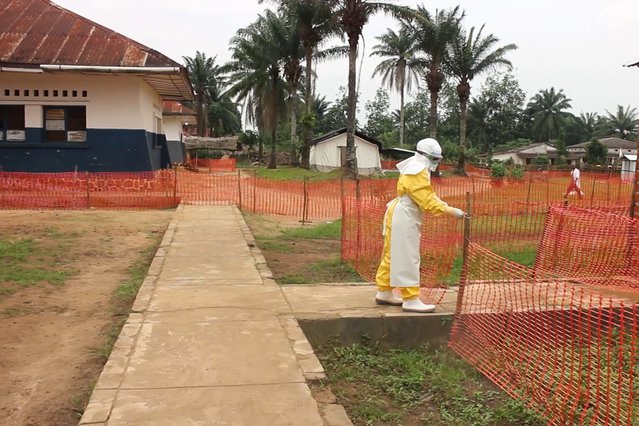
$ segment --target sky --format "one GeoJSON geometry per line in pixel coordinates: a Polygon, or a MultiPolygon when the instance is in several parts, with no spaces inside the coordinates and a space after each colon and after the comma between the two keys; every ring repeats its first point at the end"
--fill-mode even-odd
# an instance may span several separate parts
{"type": "MultiPolygon", "coordinates": [[[[419,1],[397,0],[395,4],[413,6],[424,4],[429,10],[446,9],[459,5],[466,11],[465,28],[485,25],[484,34],[492,33],[500,39],[500,45],[515,43],[519,48],[506,56],[513,65],[513,72],[528,99],[542,89],[562,89],[571,101],[572,113],[595,112],[605,115],[607,111],[614,112],[619,105],[639,108],[639,67],[623,67],[639,61],[639,0],[546,0],[525,1],[517,0],[478,0],[454,2],[442,0],[419,1]]],[[[57,4],[141,43],[181,63],[183,56],[194,57],[197,50],[216,58],[216,63],[222,64],[230,60],[229,42],[238,29],[248,26],[268,7],[275,8],[271,3],[258,4],[257,0],[52,0],[57,4]]],[[[358,108],[362,116],[365,102],[373,98],[377,89],[382,86],[381,77],[372,78],[373,69],[382,59],[369,56],[378,36],[397,25],[392,18],[380,14],[373,17],[364,29],[364,44],[358,108]]],[[[340,86],[347,87],[348,64],[346,58],[320,64],[317,69],[317,92],[331,102],[338,96],[340,86]]],[[[484,77],[471,81],[471,97],[479,94],[484,77]]],[[[391,106],[397,109],[399,96],[391,94],[391,106]]]]}

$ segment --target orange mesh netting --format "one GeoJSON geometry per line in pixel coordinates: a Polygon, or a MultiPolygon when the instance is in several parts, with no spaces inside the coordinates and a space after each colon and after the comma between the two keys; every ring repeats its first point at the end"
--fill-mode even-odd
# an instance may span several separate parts
{"type": "Polygon", "coordinates": [[[514,397],[519,398],[549,419],[549,424],[639,425],[639,362],[637,355],[639,324],[639,300],[636,237],[639,224],[634,220],[596,211],[551,206],[534,268],[527,267],[501,256],[472,241],[468,245],[450,345],[453,349],[514,397]]]}

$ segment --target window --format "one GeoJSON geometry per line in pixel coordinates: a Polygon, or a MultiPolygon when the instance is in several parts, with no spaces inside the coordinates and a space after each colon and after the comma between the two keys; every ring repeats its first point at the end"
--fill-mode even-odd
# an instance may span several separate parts
{"type": "Polygon", "coordinates": [[[0,142],[22,142],[26,140],[25,125],[25,110],[23,105],[0,105],[0,142]]]}
{"type": "Polygon", "coordinates": [[[44,107],[45,142],[86,142],[86,107],[81,106],[52,107],[44,107]]]}

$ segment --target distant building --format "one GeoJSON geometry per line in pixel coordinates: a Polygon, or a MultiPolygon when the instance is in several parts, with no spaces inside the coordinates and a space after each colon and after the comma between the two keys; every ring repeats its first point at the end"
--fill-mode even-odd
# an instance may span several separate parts
{"type": "MultiPolygon", "coordinates": [[[[310,152],[310,164],[312,168],[324,172],[329,172],[337,168],[343,167],[346,163],[346,128],[342,128],[328,133],[313,140],[310,152]]],[[[358,131],[355,131],[355,144],[357,160],[358,173],[362,175],[370,175],[381,171],[381,163],[380,152],[382,148],[381,142],[358,131]]]]}
{"type": "MultiPolygon", "coordinates": [[[[599,139],[599,142],[607,148],[607,164],[615,164],[625,155],[637,155],[637,142],[630,141],[616,137],[607,137],[599,139]]],[[[584,162],[587,152],[587,146],[592,142],[590,141],[569,146],[566,149],[571,158],[576,158],[584,162]]]]}
{"type": "Polygon", "coordinates": [[[552,165],[556,162],[557,150],[553,145],[544,142],[527,145],[505,151],[493,153],[491,158],[492,160],[505,161],[512,160],[514,164],[521,165],[528,165],[532,163],[535,158],[542,157],[547,157],[552,165]]]}
{"type": "Polygon", "coordinates": [[[163,100],[181,101],[193,99],[193,95],[187,72],[181,65],[156,51],[46,0],[3,0],[0,13],[0,167],[5,171],[58,172],[74,170],[87,171],[144,171],[167,167],[172,160],[165,132],[163,100]]]}

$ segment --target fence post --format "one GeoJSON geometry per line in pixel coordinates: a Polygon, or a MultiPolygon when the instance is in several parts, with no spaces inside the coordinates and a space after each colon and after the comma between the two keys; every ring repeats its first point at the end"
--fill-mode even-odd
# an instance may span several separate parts
{"type": "Polygon", "coordinates": [[[468,277],[468,257],[469,247],[471,240],[471,225],[472,211],[471,196],[468,191],[466,194],[466,213],[463,224],[463,234],[464,234],[462,254],[462,268],[460,276],[459,286],[457,299],[455,316],[460,315],[464,296],[464,289],[467,283],[468,277]]]}
{"type": "Polygon", "coordinates": [[[303,225],[306,223],[308,215],[308,201],[307,176],[304,176],[303,185],[303,204],[302,221],[301,221],[303,225]]]}
{"type": "Polygon", "coordinates": [[[238,168],[237,172],[238,176],[238,185],[239,203],[239,207],[238,207],[241,212],[242,208],[242,198],[241,179],[241,172],[238,168]]]}
{"type": "Polygon", "coordinates": [[[629,213],[631,218],[634,218],[636,213],[636,206],[639,201],[637,198],[637,193],[639,190],[639,165],[638,163],[635,176],[633,179],[632,191],[631,196],[631,201],[629,213]]]}
{"type": "Polygon", "coordinates": [[[594,200],[595,189],[596,183],[596,179],[597,178],[593,179],[591,195],[590,200],[590,208],[593,208],[594,200]]]}
{"type": "Polygon", "coordinates": [[[361,242],[361,226],[360,222],[361,214],[360,184],[360,180],[359,177],[356,177],[356,224],[355,222],[356,230],[356,247],[355,254],[356,252],[355,263],[355,269],[360,271],[360,266],[359,264],[361,248],[360,246],[361,242]]]}
{"type": "Polygon", "coordinates": [[[178,174],[178,170],[177,166],[174,170],[174,175],[173,194],[173,201],[174,207],[177,207],[177,192],[178,174]]]}
{"type": "Polygon", "coordinates": [[[532,175],[533,174],[529,175],[529,179],[528,184],[526,201],[525,214],[528,215],[530,201],[532,182],[532,175]]]}
{"type": "Polygon", "coordinates": [[[256,195],[257,177],[257,170],[254,170],[253,192],[253,212],[255,215],[256,211],[256,195]]]}
{"type": "Polygon", "coordinates": [[[85,172],[86,188],[86,202],[87,208],[90,208],[90,196],[89,177],[89,172],[87,171],[85,172]]]}

